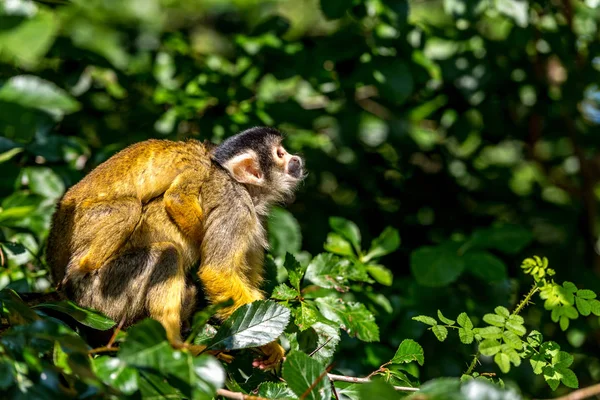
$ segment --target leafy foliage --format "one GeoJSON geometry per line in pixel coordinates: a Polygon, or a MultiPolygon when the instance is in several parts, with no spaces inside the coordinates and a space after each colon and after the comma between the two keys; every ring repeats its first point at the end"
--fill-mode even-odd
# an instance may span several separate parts
{"type": "Polygon", "coordinates": [[[0,3],[0,389],[7,398],[212,398],[221,388],[271,398],[320,398],[334,395],[325,371],[371,378],[369,384],[334,381],[339,397],[395,399],[403,396],[392,386],[418,387],[421,392],[405,397],[498,399],[523,397],[550,398],[553,390],[586,386],[600,380],[597,344],[600,281],[598,161],[600,110],[598,52],[600,48],[597,1],[331,0],[289,2],[121,0],[59,1],[10,0],[0,3]],[[49,292],[54,285],[45,266],[44,248],[55,203],[66,190],[104,160],[131,143],[150,138],[220,140],[256,124],[276,126],[286,132],[286,149],[304,156],[309,173],[293,205],[274,209],[267,222],[270,247],[263,290],[270,301],[249,305],[221,325],[210,319],[219,306],[200,308],[186,333],[187,341],[233,352],[233,364],[168,346],[160,324],[145,320],[108,340],[117,322],[68,302],[48,302],[29,307],[27,292],[49,292]],[[271,374],[251,368],[251,359],[258,356],[251,347],[277,338],[287,350],[292,363],[271,374]],[[548,257],[557,270],[550,269],[544,256],[524,260],[519,274],[518,261],[531,252],[548,257]],[[469,361],[466,374],[452,379],[469,361]]]}

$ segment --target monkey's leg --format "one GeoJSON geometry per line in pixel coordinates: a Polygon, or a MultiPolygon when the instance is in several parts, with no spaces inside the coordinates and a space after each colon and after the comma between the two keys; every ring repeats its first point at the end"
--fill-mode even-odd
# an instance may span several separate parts
{"type": "Polygon", "coordinates": [[[103,266],[108,259],[120,249],[133,231],[141,216],[141,204],[139,200],[131,198],[104,200],[91,200],[85,201],[79,206],[77,213],[79,218],[78,225],[83,228],[82,232],[77,232],[81,241],[90,243],[88,249],[79,262],[79,267],[84,271],[93,271],[103,266]]]}
{"type": "Polygon", "coordinates": [[[205,179],[208,177],[208,168],[201,170],[187,170],[178,175],[164,195],[165,208],[168,214],[179,228],[186,236],[197,239],[199,244],[202,239],[203,233],[203,212],[200,203],[200,188],[205,179]]]}
{"type": "MultiPolygon", "coordinates": [[[[220,311],[217,315],[220,319],[225,319],[231,315],[236,309],[245,304],[264,299],[264,295],[258,290],[253,288],[243,275],[238,273],[232,268],[225,270],[207,265],[202,265],[199,275],[204,287],[206,295],[213,304],[225,301],[232,298],[234,305],[220,311]]],[[[254,360],[253,366],[263,369],[271,369],[277,366],[282,360],[285,354],[284,350],[276,341],[260,347],[261,351],[265,354],[266,358],[254,360]]]]}

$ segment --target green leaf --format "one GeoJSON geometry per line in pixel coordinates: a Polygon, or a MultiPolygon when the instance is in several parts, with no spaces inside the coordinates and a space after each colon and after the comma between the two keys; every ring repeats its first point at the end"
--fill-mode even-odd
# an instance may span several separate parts
{"type": "Polygon", "coordinates": [[[522,251],[533,239],[533,235],[529,230],[517,225],[502,225],[478,230],[473,233],[469,244],[471,248],[488,249],[493,249],[501,251],[508,254],[516,254],[522,251]]]}
{"type": "Polygon", "coordinates": [[[448,332],[447,328],[443,326],[439,325],[436,325],[431,328],[434,334],[439,341],[442,342],[447,338],[448,332]]]}
{"type": "Polygon", "coordinates": [[[270,399],[277,400],[293,400],[297,399],[297,397],[292,390],[283,383],[265,382],[259,385],[258,392],[258,396],[270,399]]]}
{"type": "Polygon", "coordinates": [[[356,255],[354,251],[351,243],[346,240],[340,235],[336,233],[329,233],[327,237],[324,249],[329,252],[343,256],[356,257],[356,255]]]}
{"type": "Polygon", "coordinates": [[[424,323],[428,325],[434,326],[437,325],[437,321],[434,318],[422,315],[418,316],[412,317],[413,320],[424,323]]]}
{"type": "Polygon", "coordinates": [[[285,267],[288,272],[289,280],[292,286],[298,290],[300,290],[300,283],[304,275],[304,272],[300,264],[291,253],[286,253],[284,264],[285,267]]]}
{"type": "Polygon", "coordinates": [[[373,76],[377,88],[382,97],[395,104],[402,104],[412,95],[414,88],[414,84],[413,75],[409,64],[400,58],[392,57],[378,57],[373,59],[373,76]]]}
{"type": "Polygon", "coordinates": [[[549,364],[543,354],[538,353],[533,355],[530,359],[530,363],[532,367],[534,373],[538,375],[542,373],[544,367],[549,364]]]}
{"type": "Polygon", "coordinates": [[[30,14],[18,24],[11,23],[16,16],[10,15],[0,15],[0,25],[4,26],[0,31],[0,60],[9,62],[17,66],[23,66],[30,67],[36,65],[47,52],[53,43],[59,28],[60,20],[55,13],[51,11],[39,4],[33,8],[34,12],[30,14]]]}
{"type": "Polygon", "coordinates": [[[470,319],[467,314],[463,312],[457,317],[457,320],[458,324],[468,330],[471,330],[473,327],[473,325],[470,319]]]}
{"type": "Polygon", "coordinates": [[[504,330],[503,336],[504,342],[513,348],[519,350],[521,350],[523,346],[523,343],[521,339],[514,333],[510,331],[506,330],[505,332],[504,330]]]}
{"type": "Polygon", "coordinates": [[[24,148],[19,147],[15,147],[11,149],[2,153],[0,153],[0,163],[6,162],[18,154],[24,151],[24,148]]]}
{"type": "Polygon", "coordinates": [[[488,356],[492,356],[498,353],[501,349],[501,345],[497,340],[491,339],[487,339],[483,341],[482,341],[479,346],[479,350],[483,355],[488,356]]]}
{"type": "Polygon", "coordinates": [[[527,340],[528,344],[535,348],[539,347],[542,344],[543,340],[543,335],[539,332],[535,330],[534,330],[530,332],[531,333],[527,336],[527,340]]]}
{"type": "Polygon", "coordinates": [[[239,308],[224,322],[211,342],[208,348],[220,350],[232,350],[265,345],[277,339],[282,333],[286,327],[289,321],[290,313],[289,309],[271,301],[256,301],[239,308]]]}
{"type": "Polygon", "coordinates": [[[281,284],[274,288],[271,298],[281,300],[291,300],[299,297],[299,293],[296,289],[292,288],[285,284],[281,284]]]}
{"type": "Polygon", "coordinates": [[[459,338],[461,342],[465,344],[469,344],[473,342],[474,338],[474,334],[472,330],[464,328],[463,329],[462,327],[458,329],[459,338]]]}
{"type": "Polygon", "coordinates": [[[570,388],[578,388],[579,386],[578,378],[577,377],[573,371],[567,368],[561,368],[557,370],[561,374],[560,380],[564,385],[570,388]]]}
{"type": "Polygon", "coordinates": [[[294,308],[293,313],[296,325],[301,332],[309,328],[318,321],[320,315],[318,311],[311,305],[306,302],[301,302],[299,307],[294,308]]]}
{"type": "Polygon", "coordinates": [[[395,228],[387,227],[380,235],[380,236],[374,239],[368,252],[362,259],[365,263],[375,258],[378,258],[391,253],[395,251],[399,248],[401,240],[398,232],[395,228]]]}
{"type": "Polygon", "coordinates": [[[338,19],[344,16],[347,10],[352,6],[353,2],[352,0],[320,0],[320,6],[323,13],[327,19],[338,19]]]}
{"type": "Polygon", "coordinates": [[[298,222],[289,211],[278,207],[274,207],[269,214],[268,223],[268,234],[270,246],[270,252],[276,257],[283,257],[287,253],[295,253],[300,251],[302,238],[300,227],[298,222]]]}
{"type": "Polygon", "coordinates": [[[494,282],[507,279],[507,272],[506,265],[498,258],[486,251],[469,251],[464,256],[464,261],[466,270],[477,277],[486,282],[494,282]]]}
{"type": "Polygon", "coordinates": [[[331,396],[331,391],[327,376],[327,372],[324,366],[317,361],[311,358],[305,353],[294,351],[287,355],[286,359],[283,365],[283,377],[292,391],[300,398],[312,400],[329,400],[331,396]]]}
{"type": "Polygon", "coordinates": [[[323,253],[316,256],[309,264],[306,271],[305,278],[315,284],[324,288],[334,288],[340,291],[346,291],[347,277],[350,266],[349,260],[341,259],[329,253],[323,253]]]}
{"type": "Polygon", "coordinates": [[[99,330],[108,330],[116,325],[115,321],[114,321],[95,310],[81,307],[70,301],[62,301],[54,303],[41,303],[34,307],[35,308],[50,309],[68,315],[77,321],[86,326],[99,330]]]}
{"type": "Polygon", "coordinates": [[[106,384],[117,389],[122,393],[127,395],[132,394],[138,390],[139,384],[139,376],[138,371],[134,368],[128,367],[126,363],[118,358],[106,356],[101,356],[92,360],[95,371],[98,377],[106,384]]]}
{"type": "Polygon", "coordinates": [[[508,309],[502,306],[497,306],[494,310],[494,311],[496,314],[508,319],[510,317],[510,313],[508,309]]]}
{"type": "Polygon", "coordinates": [[[352,222],[343,218],[337,217],[330,217],[329,220],[330,227],[337,233],[350,242],[358,252],[361,247],[361,238],[360,231],[356,225],[352,222]]]}
{"type": "Polygon", "coordinates": [[[593,291],[585,289],[579,289],[577,292],[577,297],[588,300],[597,298],[596,297],[596,295],[593,291]]]}
{"type": "Polygon", "coordinates": [[[490,326],[486,327],[477,329],[475,333],[479,334],[482,338],[487,339],[500,339],[502,336],[502,329],[498,327],[493,326],[490,326]]]}
{"type": "Polygon", "coordinates": [[[376,282],[386,286],[391,286],[393,282],[393,275],[391,271],[387,268],[381,265],[373,264],[366,265],[366,269],[369,274],[376,282]]]}
{"type": "Polygon", "coordinates": [[[418,343],[413,340],[409,339],[404,339],[401,343],[399,347],[391,361],[393,363],[399,364],[402,363],[408,363],[414,361],[416,361],[422,366],[424,362],[424,352],[422,347],[418,343]]]}
{"type": "Polygon", "coordinates": [[[29,186],[32,192],[54,200],[60,198],[63,194],[65,190],[65,186],[62,180],[51,168],[45,167],[28,167],[22,170],[23,177],[26,177],[29,186]]]}
{"type": "Polygon", "coordinates": [[[500,352],[495,354],[494,358],[494,362],[499,366],[500,370],[504,373],[508,373],[510,370],[510,360],[509,356],[504,353],[500,352]]]}
{"type": "Polygon", "coordinates": [[[564,351],[560,351],[553,357],[552,362],[553,366],[557,367],[566,368],[570,366],[573,362],[574,361],[574,357],[570,354],[564,351]]]}
{"type": "Polygon", "coordinates": [[[41,110],[60,118],[65,114],[69,114],[79,110],[80,106],[78,102],[62,89],[58,87],[53,83],[45,80],[33,75],[18,75],[8,79],[0,89],[0,101],[12,103],[25,107],[41,110]]]}
{"type": "Polygon", "coordinates": [[[591,310],[592,313],[597,316],[600,316],[600,300],[594,299],[593,300],[589,300],[588,303],[590,304],[591,310]]]}
{"type": "Polygon", "coordinates": [[[441,311],[439,309],[437,312],[438,318],[439,320],[448,325],[454,325],[455,323],[455,321],[449,319],[444,317],[441,311]]]}
{"type": "Polygon", "coordinates": [[[578,297],[575,298],[575,303],[580,314],[584,316],[589,316],[591,312],[592,308],[589,302],[586,300],[582,298],[578,297]]]}
{"type": "Polygon", "coordinates": [[[557,389],[560,383],[561,375],[561,374],[552,367],[548,365],[544,367],[543,368],[543,375],[545,380],[550,387],[553,391],[557,389]]]}
{"type": "Polygon", "coordinates": [[[483,318],[484,321],[489,324],[495,326],[500,327],[504,327],[504,326],[506,322],[506,318],[497,314],[485,314],[483,318]]]}
{"type": "Polygon", "coordinates": [[[569,319],[565,316],[561,316],[559,320],[559,325],[562,331],[566,331],[568,329],[569,325],[569,319]]]}
{"type": "Polygon", "coordinates": [[[519,316],[511,316],[506,322],[505,328],[519,336],[523,336],[526,332],[526,328],[522,325],[524,321],[521,317],[517,318],[513,318],[519,316]]]}
{"type": "Polygon", "coordinates": [[[338,299],[329,297],[325,298],[317,298],[316,304],[323,315],[328,319],[340,323],[340,327],[346,331],[350,337],[355,337],[366,342],[379,341],[379,329],[376,323],[373,315],[362,303],[346,303],[338,299]]]}
{"type": "Polygon", "coordinates": [[[399,393],[395,391],[392,385],[381,380],[370,382],[362,385],[359,389],[359,399],[367,399],[390,400],[398,400],[403,398],[399,393]]]}
{"type": "Polygon", "coordinates": [[[422,247],[412,252],[410,261],[412,273],[419,284],[424,286],[435,287],[445,286],[455,281],[460,275],[464,268],[464,258],[457,256],[458,245],[450,242],[439,246],[431,247],[422,247]]]}

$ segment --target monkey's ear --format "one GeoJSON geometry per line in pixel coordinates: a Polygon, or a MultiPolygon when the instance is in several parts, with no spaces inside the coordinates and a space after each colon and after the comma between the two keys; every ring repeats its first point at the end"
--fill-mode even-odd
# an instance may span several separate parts
{"type": "Polygon", "coordinates": [[[263,182],[263,175],[258,162],[256,154],[252,153],[243,153],[227,161],[224,166],[238,182],[255,185],[261,185],[263,182]]]}

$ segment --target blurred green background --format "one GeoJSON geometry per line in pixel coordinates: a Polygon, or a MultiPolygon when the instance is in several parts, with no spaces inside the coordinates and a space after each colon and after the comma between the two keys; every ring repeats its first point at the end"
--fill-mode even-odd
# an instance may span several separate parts
{"type": "MultiPolygon", "coordinates": [[[[418,314],[434,315],[439,307],[448,316],[464,311],[479,317],[497,305],[513,307],[531,283],[519,273],[520,260],[533,254],[548,257],[560,280],[570,280],[580,287],[600,292],[600,88],[599,0],[282,0],[278,1],[158,0],[1,0],[0,7],[0,235],[3,266],[0,270],[0,286],[22,291],[42,291],[51,286],[44,267],[43,250],[53,206],[61,194],[95,166],[129,144],[149,138],[185,139],[189,137],[217,141],[256,124],[274,126],[285,132],[287,149],[304,155],[309,175],[289,209],[300,225],[303,250],[313,254],[322,250],[329,229],[328,218],[335,215],[355,221],[367,243],[389,225],[400,231],[402,247],[382,261],[395,275],[392,286],[379,285],[381,298],[371,298],[383,341],[369,344],[347,339],[336,355],[336,368],[359,377],[382,365],[404,337],[421,342],[428,356],[419,380],[462,374],[474,350],[453,342],[440,343],[411,317],[418,314]],[[495,241],[499,250],[468,258],[448,250],[449,243],[468,240],[495,241]]],[[[576,355],[574,367],[582,387],[600,380],[600,318],[580,318],[563,333],[538,304],[523,315],[545,335],[576,355]]],[[[547,397],[549,390],[541,377],[522,367],[513,369],[508,380],[518,383],[525,394],[547,397]]],[[[484,359],[480,371],[495,370],[490,360],[484,359]]]]}

